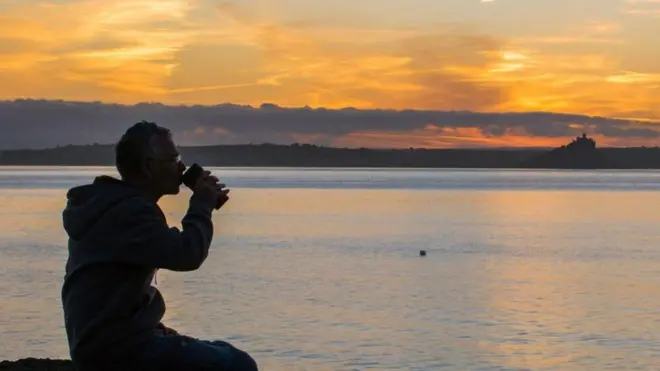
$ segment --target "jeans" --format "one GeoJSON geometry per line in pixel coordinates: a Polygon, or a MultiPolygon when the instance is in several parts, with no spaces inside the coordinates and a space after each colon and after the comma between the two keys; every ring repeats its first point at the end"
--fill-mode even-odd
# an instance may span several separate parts
{"type": "Polygon", "coordinates": [[[180,334],[159,334],[147,343],[138,362],[141,370],[150,371],[258,371],[258,367],[254,359],[247,353],[224,341],[210,341],[200,340],[180,334]]]}

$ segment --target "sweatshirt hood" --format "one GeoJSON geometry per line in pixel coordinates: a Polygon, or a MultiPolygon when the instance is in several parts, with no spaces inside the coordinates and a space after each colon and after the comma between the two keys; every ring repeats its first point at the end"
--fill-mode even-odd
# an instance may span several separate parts
{"type": "Polygon", "coordinates": [[[83,237],[90,228],[103,214],[122,201],[128,198],[135,197],[144,197],[144,194],[138,189],[128,184],[121,180],[108,176],[99,176],[90,184],[74,187],[67,192],[67,202],[62,214],[64,231],[65,230],[71,239],[77,240],[83,237]]]}

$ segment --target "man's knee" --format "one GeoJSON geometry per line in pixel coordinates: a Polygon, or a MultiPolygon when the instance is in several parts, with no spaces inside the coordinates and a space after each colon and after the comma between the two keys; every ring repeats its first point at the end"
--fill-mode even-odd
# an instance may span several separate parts
{"type": "Polygon", "coordinates": [[[232,363],[233,370],[238,371],[258,371],[258,367],[256,362],[253,357],[246,352],[242,350],[235,348],[232,363]]]}
{"type": "Polygon", "coordinates": [[[252,356],[245,351],[237,348],[233,345],[227,342],[219,340],[209,341],[209,343],[217,347],[225,348],[230,350],[231,357],[230,365],[232,371],[258,371],[258,367],[256,362],[252,356]]]}

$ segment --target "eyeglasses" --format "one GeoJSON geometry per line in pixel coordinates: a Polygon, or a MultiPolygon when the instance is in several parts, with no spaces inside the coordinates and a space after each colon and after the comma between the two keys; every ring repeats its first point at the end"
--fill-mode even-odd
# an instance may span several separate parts
{"type": "Polygon", "coordinates": [[[167,162],[180,163],[182,162],[182,158],[181,155],[177,155],[176,157],[170,158],[160,158],[148,157],[148,159],[156,161],[167,162]]]}

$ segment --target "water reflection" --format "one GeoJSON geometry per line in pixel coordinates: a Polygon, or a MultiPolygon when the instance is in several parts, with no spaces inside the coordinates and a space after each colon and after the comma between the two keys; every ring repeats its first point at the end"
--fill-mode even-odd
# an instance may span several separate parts
{"type": "Polygon", "coordinates": [[[508,251],[508,259],[499,259],[488,267],[491,302],[488,318],[497,325],[489,330],[490,340],[485,342],[492,365],[509,369],[548,369],[577,370],[592,369],[595,363],[606,369],[644,369],[652,364],[643,363],[643,368],[635,368],[626,352],[657,348],[657,336],[639,329],[655,327],[657,311],[648,306],[648,296],[660,293],[660,286],[651,284],[648,275],[660,258],[660,250],[648,244],[648,238],[658,239],[658,233],[651,232],[659,214],[641,205],[658,203],[658,195],[646,193],[604,195],[560,192],[556,193],[527,193],[523,195],[500,193],[493,197],[493,202],[484,202],[492,218],[501,221],[489,231],[481,230],[491,236],[490,242],[500,241],[508,251]],[[645,230],[643,234],[629,233],[633,230],[645,230]],[[633,310],[620,310],[630,304],[633,310]]]}
{"type": "Polygon", "coordinates": [[[61,222],[60,214],[66,202],[65,191],[61,190],[29,190],[11,189],[0,192],[0,224],[3,228],[0,238],[19,240],[23,238],[33,241],[47,243],[52,242],[52,232],[60,228],[61,222]]]}
{"type": "MultiPolygon", "coordinates": [[[[355,369],[544,370],[657,369],[660,339],[656,330],[660,297],[657,275],[660,239],[660,193],[650,192],[465,190],[457,189],[322,189],[298,187],[233,188],[230,202],[215,217],[217,231],[209,258],[200,271],[185,273],[160,271],[157,282],[168,303],[167,324],[198,337],[228,339],[253,352],[267,370],[340,370],[355,369]],[[430,253],[423,259],[417,255],[422,247],[430,253]]],[[[67,351],[62,322],[59,292],[66,253],[66,237],[60,225],[66,187],[31,189],[4,189],[0,197],[0,247],[3,262],[0,266],[0,358],[28,356],[66,356],[67,351]]],[[[160,202],[171,224],[178,225],[187,206],[188,190],[160,202]]],[[[277,176],[292,178],[290,173],[272,172],[269,185],[282,182],[277,176]]],[[[308,181],[322,183],[307,172],[308,181]]],[[[399,173],[387,177],[403,178],[399,173]]]]}

